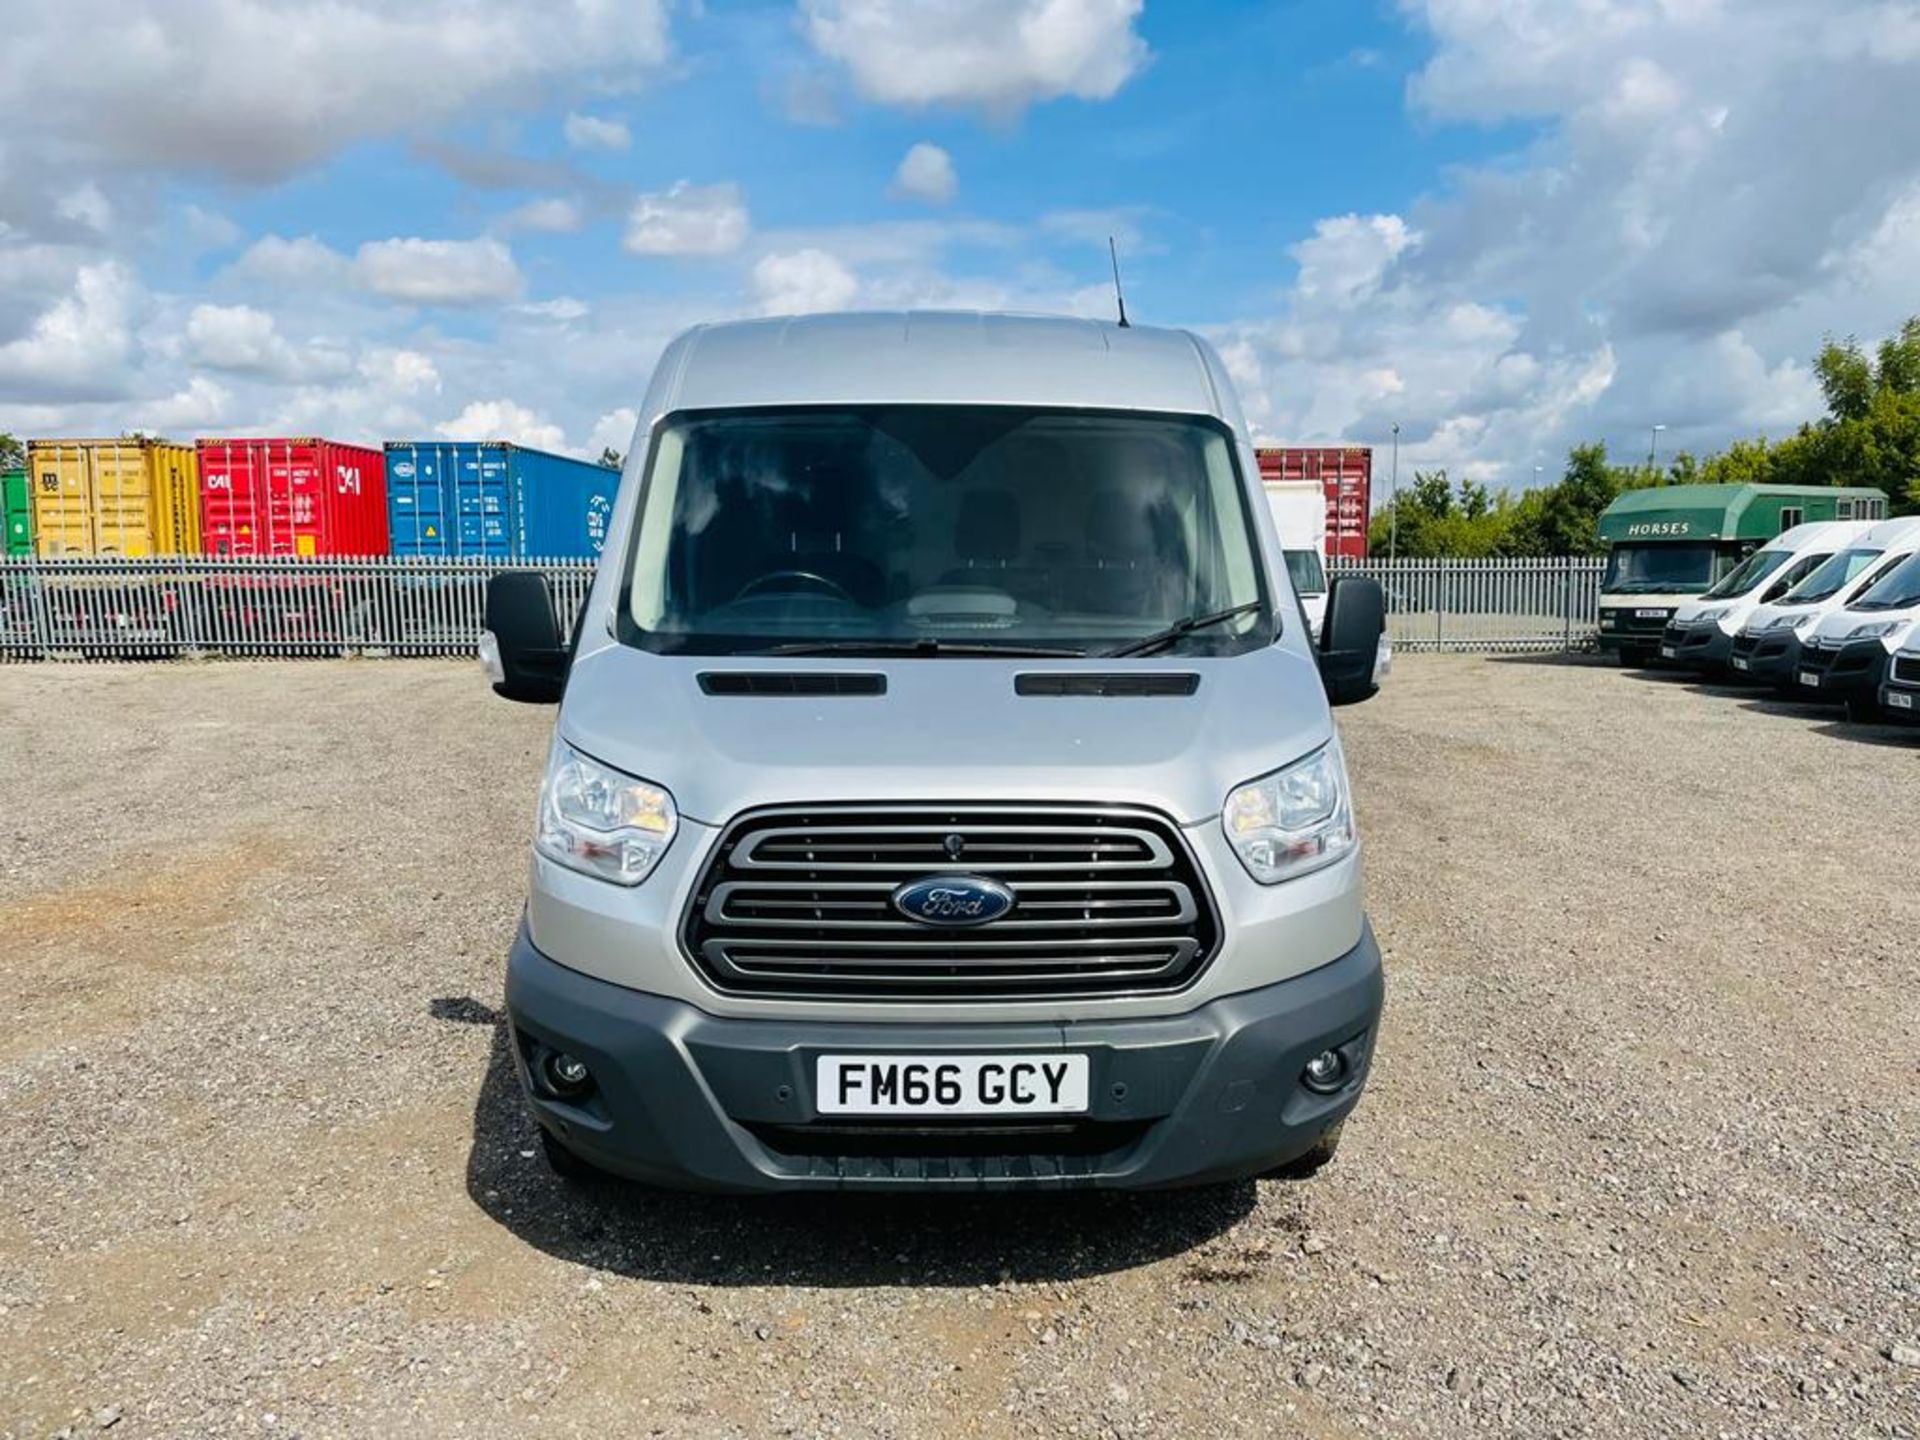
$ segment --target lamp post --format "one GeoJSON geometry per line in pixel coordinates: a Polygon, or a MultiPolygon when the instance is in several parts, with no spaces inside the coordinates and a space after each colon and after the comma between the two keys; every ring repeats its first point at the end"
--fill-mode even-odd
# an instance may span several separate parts
{"type": "Polygon", "coordinates": [[[1658,438],[1660,434],[1667,428],[1665,424],[1658,423],[1651,425],[1648,461],[1648,468],[1650,472],[1656,470],[1656,461],[1658,438]]]}
{"type": "Polygon", "coordinates": [[[1390,474],[1390,515],[1389,538],[1389,561],[1391,565],[1397,555],[1397,487],[1398,441],[1401,426],[1396,422],[1391,426],[1392,444],[1392,456],[1390,474]]]}

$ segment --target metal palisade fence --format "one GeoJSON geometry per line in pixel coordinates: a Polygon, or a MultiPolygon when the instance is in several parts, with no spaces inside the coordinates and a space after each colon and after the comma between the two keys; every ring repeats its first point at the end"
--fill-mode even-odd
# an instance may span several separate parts
{"type": "Polygon", "coordinates": [[[1334,563],[1332,574],[1358,573],[1373,576],[1386,591],[1389,638],[1398,649],[1503,652],[1590,649],[1598,632],[1599,587],[1604,561],[1584,556],[1486,559],[1372,559],[1334,563]]]}
{"type": "Polygon", "coordinates": [[[550,576],[563,625],[570,625],[595,573],[595,560],[509,562],[455,558],[62,558],[8,557],[0,560],[0,659],[154,659],[191,656],[257,658],[365,656],[472,656],[483,624],[486,581],[504,569],[539,569],[550,576]]]}
{"type": "MultiPolygon", "coordinates": [[[[0,557],[0,661],[201,657],[471,656],[482,627],[486,580],[504,569],[539,569],[551,578],[563,625],[569,626],[594,576],[594,560],[504,561],[413,557],[233,559],[166,557],[136,559],[0,557]]],[[[1486,560],[1443,559],[1336,561],[1333,574],[1371,574],[1386,592],[1390,638],[1398,649],[1512,651],[1587,648],[1597,631],[1599,560],[1550,558],[1486,560]]]]}

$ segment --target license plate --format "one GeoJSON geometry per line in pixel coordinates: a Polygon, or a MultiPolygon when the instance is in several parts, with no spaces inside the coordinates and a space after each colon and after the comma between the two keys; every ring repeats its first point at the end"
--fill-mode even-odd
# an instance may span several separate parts
{"type": "Polygon", "coordinates": [[[1801,671],[1798,677],[1799,685],[1807,687],[1818,688],[1820,684],[1820,677],[1816,672],[1801,671]]]}
{"type": "Polygon", "coordinates": [[[1670,612],[1659,609],[1637,609],[1634,616],[1638,619],[1666,619],[1670,612]]]}
{"type": "Polygon", "coordinates": [[[939,1115],[1058,1114],[1085,1113],[1089,1104],[1089,1059],[1085,1054],[1042,1053],[961,1056],[949,1055],[821,1055],[816,1062],[816,1109],[823,1115],[939,1115]]]}
{"type": "Polygon", "coordinates": [[[1750,669],[1750,661],[1743,657],[1732,657],[1731,662],[1732,668],[1742,671],[1746,671],[1750,669]]]}
{"type": "Polygon", "coordinates": [[[1909,710],[1914,709],[1914,700],[1912,694],[1894,691],[1887,694],[1886,699],[1890,708],[1909,710]]]}
{"type": "Polygon", "coordinates": [[[1669,645],[1662,645],[1660,649],[1660,655],[1666,659],[1673,659],[1677,657],[1677,650],[1675,646],[1669,645]]]}

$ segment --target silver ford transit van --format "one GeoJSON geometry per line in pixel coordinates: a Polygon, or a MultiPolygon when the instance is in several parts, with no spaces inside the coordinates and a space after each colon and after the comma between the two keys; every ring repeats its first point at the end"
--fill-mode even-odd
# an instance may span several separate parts
{"type": "Polygon", "coordinates": [[[666,348],[647,394],[594,584],[569,630],[539,572],[507,572],[490,583],[483,655],[503,696],[560,704],[534,830],[530,899],[508,962],[507,1003],[516,1067],[555,1168],[710,1191],[1158,1187],[1315,1170],[1331,1156],[1368,1075],[1384,995],[1380,959],[1365,917],[1353,797],[1330,707],[1373,695],[1384,626],[1380,587],[1358,575],[1336,578],[1317,645],[1292,590],[1231,382],[1210,346],[1187,332],[1000,314],[825,315],[697,327],[666,348]]]}

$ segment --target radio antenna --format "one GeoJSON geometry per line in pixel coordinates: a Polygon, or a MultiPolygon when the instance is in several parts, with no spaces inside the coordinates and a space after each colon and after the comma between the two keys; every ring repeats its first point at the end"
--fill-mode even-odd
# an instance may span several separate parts
{"type": "Polygon", "coordinates": [[[1109,246],[1118,313],[1118,324],[1120,328],[1130,328],[1130,323],[1127,317],[1114,237],[1109,235],[1109,246]]]}

